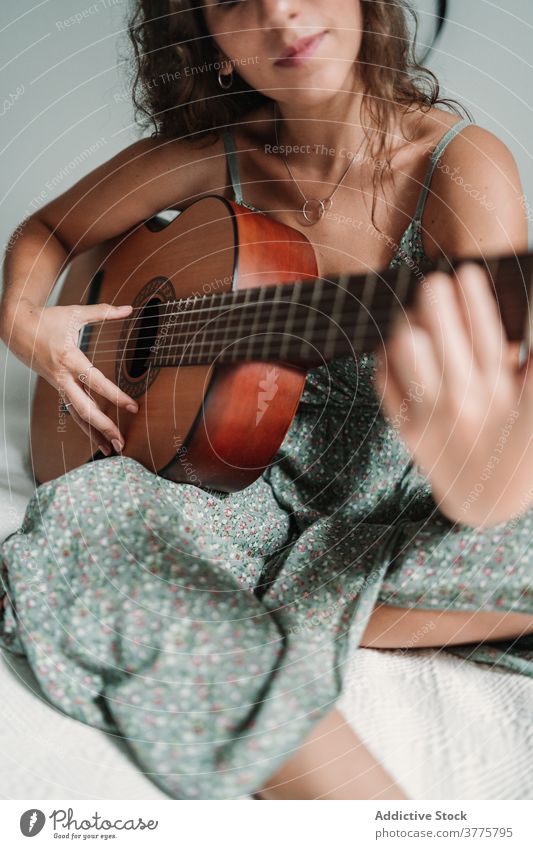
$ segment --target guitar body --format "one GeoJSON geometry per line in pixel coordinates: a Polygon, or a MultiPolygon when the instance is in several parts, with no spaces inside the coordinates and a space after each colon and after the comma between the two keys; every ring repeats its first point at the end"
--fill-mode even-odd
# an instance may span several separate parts
{"type": "MultiPolygon", "coordinates": [[[[85,326],[78,343],[94,366],[138,401],[139,411],[132,415],[96,393],[94,398],[103,411],[118,424],[126,442],[122,453],[134,459],[153,472],[175,481],[227,492],[241,490],[258,478],[275,456],[292,421],[305,383],[305,369],[262,361],[223,364],[167,366],[156,368],[146,362],[146,351],[158,345],[151,313],[147,312],[144,320],[113,320],[85,326]]],[[[218,196],[209,196],[190,205],[165,226],[157,216],[74,260],[61,290],[57,305],[100,303],[133,304],[137,317],[148,307],[190,297],[202,298],[227,291],[287,283],[317,275],[316,259],[311,244],[301,232],[218,196]]],[[[30,451],[35,480],[39,484],[54,479],[85,463],[100,460],[104,456],[62,408],[62,397],[47,381],[39,377],[34,393],[30,437],[30,451]]]]}

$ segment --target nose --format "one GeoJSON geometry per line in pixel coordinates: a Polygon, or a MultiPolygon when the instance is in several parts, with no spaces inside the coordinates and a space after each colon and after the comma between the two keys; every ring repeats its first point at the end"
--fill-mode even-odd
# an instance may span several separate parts
{"type": "Polygon", "coordinates": [[[260,16],[260,25],[281,29],[285,28],[299,15],[303,0],[259,0],[260,16]]]}

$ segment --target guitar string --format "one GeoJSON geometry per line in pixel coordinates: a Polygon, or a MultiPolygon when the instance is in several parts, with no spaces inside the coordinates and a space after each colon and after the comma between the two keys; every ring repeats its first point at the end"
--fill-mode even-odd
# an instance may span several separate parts
{"type": "MultiPolygon", "coordinates": [[[[182,303],[187,304],[197,300],[201,302],[206,298],[222,299],[228,296],[237,298],[251,292],[258,293],[263,290],[275,291],[280,287],[287,287],[293,290],[296,285],[315,287],[318,282],[336,288],[342,288],[352,296],[356,293],[351,291],[356,285],[359,280],[363,289],[370,281],[378,279],[387,286],[386,278],[391,272],[390,268],[378,272],[370,272],[366,275],[350,275],[346,281],[340,282],[344,276],[340,274],[336,281],[317,277],[309,280],[299,280],[245,289],[230,289],[222,293],[190,296],[159,302],[158,306],[163,307],[170,303],[178,304],[182,303]]],[[[500,267],[498,271],[498,277],[506,277],[511,274],[513,279],[517,277],[512,268],[505,268],[510,264],[515,265],[518,259],[523,278],[526,273],[531,275],[529,282],[529,287],[533,286],[533,268],[524,269],[520,262],[524,258],[526,266],[533,263],[533,253],[529,253],[519,257],[506,257],[500,260],[500,267]]],[[[135,307],[123,320],[133,319],[136,312],[141,312],[147,308],[146,302],[143,306],[135,307]]],[[[394,276],[394,284],[404,269],[400,268],[394,276]]],[[[86,323],[89,324],[108,323],[109,319],[86,323]]],[[[178,309],[176,314],[180,314],[184,311],[196,311],[190,308],[185,310],[178,309]]],[[[486,262],[498,263],[498,259],[492,258],[486,262]]],[[[409,272],[411,281],[416,276],[411,272],[409,272]]],[[[501,285],[510,281],[505,280],[498,281],[501,285]]],[[[429,273],[434,269],[430,269],[425,273],[429,273]]],[[[490,273],[491,279],[495,276],[490,273]]]]}
{"type": "MultiPolygon", "coordinates": [[[[151,330],[160,331],[174,316],[181,316],[187,324],[187,332],[194,326],[200,326],[201,318],[192,321],[193,317],[208,312],[214,311],[218,313],[212,320],[216,320],[239,310],[254,308],[256,313],[262,313],[267,306],[275,307],[282,304],[301,310],[317,309],[311,303],[278,297],[271,300],[263,299],[251,302],[239,301],[226,305],[219,303],[198,309],[187,309],[169,313],[164,312],[164,304],[157,308],[162,310],[161,315],[155,324],[145,325],[138,323],[144,333],[151,330]]],[[[99,340],[116,340],[117,332],[112,330],[107,321],[89,322],[80,329],[102,325],[102,331],[98,336],[99,340]]],[[[506,301],[504,307],[509,311],[522,313],[524,305],[516,302],[518,296],[514,297],[507,291],[501,302],[506,301]]],[[[328,308],[335,308],[335,300],[337,293],[326,293],[325,297],[321,295],[321,311],[325,316],[328,308]]],[[[396,299],[389,302],[385,309],[388,313],[408,304],[412,292],[408,292],[403,300],[396,299]]],[[[348,297],[357,302],[357,310],[370,310],[371,304],[357,298],[347,291],[344,300],[348,297]]],[[[377,297],[389,297],[393,298],[395,293],[382,288],[377,297]]],[[[133,331],[137,319],[132,319],[131,323],[133,331]]],[[[121,320],[125,323],[130,320],[130,315],[121,320]]],[[[343,305],[343,313],[347,307],[343,305]]]]}
{"type": "MultiPolygon", "coordinates": [[[[134,309],[140,312],[148,310],[163,309],[170,304],[184,304],[185,306],[165,315],[166,319],[180,315],[192,315],[221,308],[225,306],[260,306],[264,303],[271,303],[258,295],[253,301],[239,300],[239,297],[244,297],[244,293],[257,293],[266,290],[273,291],[290,288],[293,292],[292,284],[281,284],[275,287],[260,287],[234,291],[220,295],[204,296],[208,298],[216,299],[216,303],[211,306],[191,306],[191,299],[186,298],[169,301],[163,301],[152,305],[148,303],[141,307],[134,309]],[[226,304],[221,300],[225,295],[232,295],[235,299],[233,304],[226,304]]],[[[86,325],[93,325],[97,324],[108,325],[110,321],[133,321],[137,318],[130,313],[128,315],[120,318],[100,319],[86,323],[86,325]]],[[[342,289],[352,299],[359,299],[359,294],[339,286],[332,294],[334,298],[336,293],[342,289]]],[[[381,291],[392,295],[396,294],[394,289],[386,289],[382,287],[381,291]]],[[[198,299],[200,303],[205,299],[202,297],[198,299]]],[[[272,303],[280,299],[274,297],[272,303]]],[[[297,304],[306,304],[298,300],[297,304]]],[[[360,296],[364,299],[364,293],[360,296]]],[[[502,292],[505,291],[502,286],[502,292]]]]}
{"type": "MultiPolygon", "coordinates": [[[[236,356],[243,361],[251,360],[280,361],[276,355],[283,346],[280,342],[278,351],[264,351],[268,344],[272,346],[275,336],[284,336],[288,350],[283,359],[293,356],[295,363],[303,359],[311,360],[311,353],[303,354],[302,348],[315,349],[319,354],[321,346],[335,345],[334,351],[327,356],[328,360],[344,354],[336,353],[340,350],[352,349],[355,354],[372,353],[386,341],[386,337],[378,337],[372,347],[361,349],[360,345],[365,339],[355,339],[341,331],[334,339],[327,333],[310,341],[296,332],[291,334],[275,333],[260,333],[239,339],[237,345],[246,346],[246,351],[236,351],[236,356]],[[256,351],[252,348],[261,341],[261,351],[256,351]],[[298,355],[289,349],[298,346],[298,355]]],[[[201,344],[202,348],[211,343],[209,339],[206,343],[181,343],[166,351],[157,350],[151,363],[148,354],[150,348],[140,348],[135,350],[136,357],[146,352],[148,361],[147,367],[171,367],[178,364],[173,362],[166,364],[163,360],[192,358],[188,365],[209,364],[224,357],[234,343],[229,343],[216,351],[208,354],[202,350],[194,352],[194,344],[201,344]]],[[[122,351],[109,358],[98,357],[94,363],[98,367],[110,363],[115,363],[132,359],[126,352],[122,351]]],[[[511,341],[524,341],[519,339],[511,341]]]]}
{"type": "MultiPolygon", "coordinates": [[[[139,324],[139,332],[156,331],[155,340],[159,339],[159,335],[174,315],[180,315],[183,319],[183,325],[178,329],[176,322],[172,322],[173,326],[172,334],[188,335],[195,331],[204,332],[205,328],[225,317],[229,319],[223,328],[216,328],[215,333],[228,333],[234,330],[237,325],[232,321],[238,311],[238,329],[243,321],[243,311],[253,309],[255,314],[250,317],[253,322],[262,321],[272,322],[272,311],[267,313],[265,308],[289,305],[286,315],[291,307],[297,311],[297,315],[300,319],[304,311],[309,318],[309,312],[314,311],[322,318],[333,320],[328,313],[328,308],[335,312],[335,300],[338,293],[326,293],[326,297],[322,296],[319,308],[310,303],[277,297],[270,301],[263,299],[258,302],[240,302],[224,306],[219,303],[196,310],[186,310],[178,313],[166,314],[162,312],[160,319],[154,324],[148,325],[139,324]],[[214,311],[218,314],[207,320],[201,318],[193,320],[193,316],[214,311]]],[[[370,319],[380,323],[386,315],[391,318],[394,310],[399,311],[400,307],[408,304],[407,295],[403,300],[390,301],[385,307],[377,304],[374,310],[371,303],[375,298],[376,289],[369,303],[352,297],[356,303],[346,303],[346,297],[351,293],[346,293],[342,306],[343,317],[358,321],[366,313],[370,319]],[[347,308],[351,306],[356,308],[347,314],[347,308]]],[[[113,332],[106,321],[90,322],[83,327],[102,326],[102,331],[95,337],[102,344],[109,340],[117,341],[118,331],[113,332]]],[[[522,315],[523,304],[508,302],[506,313],[512,319],[518,314],[522,315]]],[[[285,321],[287,316],[276,316],[275,321],[278,325],[285,321]]],[[[130,337],[135,327],[135,321],[131,321],[130,337]]],[[[377,293],[383,301],[385,289],[377,293]]],[[[284,327],[284,332],[290,332],[290,328],[284,327]]],[[[169,343],[160,342],[158,347],[169,343]]],[[[127,316],[124,322],[129,322],[127,316]]]]}
{"type": "MultiPolygon", "coordinates": [[[[241,326],[244,322],[243,310],[253,305],[242,305],[243,309],[234,307],[208,320],[192,322],[177,331],[179,336],[189,338],[195,335],[208,332],[211,326],[212,338],[217,340],[236,331],[244,332],[245,328],[241,326]],[[230,319],[221,326],[212,327],[225,317],[230,319]],[[237,317],[234,315],[237,311],[241,314],[237,317]]],[[[306,325],[311,313],[315,313],[315,321],[329,321],[330,327],[340,326],[339,322],[322,309],[310,305],[278,300],[277,305],[289,303],[299,308],[291,322],[291,326],[280,326],[285,318],[274,318],[279,326],[270,328],[272,321],[272,313],[257,311],[251,318],[250,324],[257,323],[256,333],[260,332],[264,333],[263,326],[270,332],[279,334],[284,333],[290,334],[295,320],[306,325]],[[256,321],[259,313],[260,320],[256,321]]],[[[370,314],[366,305],[360,305],[356,310],[348,311],[343,307],[342,323],[353,321],[355,326],[353,333],[364,335],[364,329],[357,326],[363,320],[370,325],[383,323],[384,319],[392,317],[390,307],[377,309],[370,314]]],[[[179,339],[174,342],[164,341],[157,344],[157,334],[155,340],[158,350],[175,346],[184,343],[179,339]]],[[[117,350],[115,346],[109,349],[100,349],[100,353],[111,353],[117,350]]],[[[103,338],[103,334],[94,336],[99,344],[103,338]]],[[[111,338],[116,342],[120,341],[117,334],[111,338]]],[[[152,329],[157,329],[159,325],[153,325],[152,329]]],[[[311,334],[316,334],[317,330],[313,329],[311,334]]]]}
{"type": "MultiPolygon", "coordinates": [[[[299,283],[303,286],[314,286],[319,282],[331,286],[345,288],[347,292],[355,287],[359,281],[363,287],[376,278],[387,284],[386,277],[392,277],[393,284],[408,265],[397,269],[386,268],[376,272],[370,271],[365,274],[355,275],[339,275],[332,279],[308,276],[311,279],[300,279],[286,283],[270,284],[263,286],[246,289],[229,289],[221,293],[191,295],[166,301],[160,302],[163,306],[168,303],[185,303],[206,298],[223,298],[227,296],[240,296],[247,292],[258,292],[264,289],[274,291],[280,286],[293,287],[299,283]],[[348,280],[342,280],[346,276],[348,280]]],[[[506,277],[510,274],[516,279],[516,274],[511,266],[519,265],[522,277],[530,275],[529,288],[533,283],[533,252],[500,258],[490,258],[484,261],[478,258],[477,264],[494,265],[498,270],[498,276],[506,277]]],[[[125,318],[132,318],[135,312],[141,312],[147,308],[145,304],[138,307],[133,307],[132,312],[125,318]]],[[[434,262],[432,266],[427,268],[425,274],[431,273],[435,270],[442,270],[439,266],[439,262],[434,262]]],[[[489,276],[491,280],[497,275],[489,268],[489,276]]],[[[409,271],[412,280],[415,276],[414,272],[409,271]]],[[[458,264],[467,260],[458,260],[458,264]]],[[[152,295],[158,295],[156,290],[152,295]]]]}
{"type": "MultiPolygon", "coordinates": [[[[318,351],[321,345],[334,342],[330,337],[326,336],[310,342],[295,333],[290,335],[289,345],[307,346],[318,351]]],[[[185,344],[179,347],[184,349],[181,356],[185,356],[187,351],[196,358],[190,365],[213,362],[223,354],[223,349],[206,359],[208,355],[202,352],[191,354],[192,346],[185,344]]],[[[246,350],[246,354],[239,355],[242,360],[246,360],[248,356],[252,359],[263,359],[276,361],[276,351],[265,353],[246,350]]],[[[154,367],[168,367],[158,360],[180,357],[178,348],[171,352],[167,352],[165,356],[161,351],[156,353],[157,361],[150,364],[154,367]]],[[[107,359],[98,358],[94,364],[98,367],[106,363],[112,363],[130,359],[123,351],[119,354],[107,359]]],[[[358,342],[353,340],[348,335],[337,337],[341,342],[345,341],[348,346],[353,348],[355,353],[371,353],[371,351],[358,351],[358,342]]],[[[268,336],[270,345],[275,334],[259,334],[252,337],[244,337],[240,340],[240,344],[249,346],[250,339],[259,340],[268,336]]],[[[231,344],[227,344],[226,349],[230,348],[231,344]]],[[[266,342],[262,342],[263,349],[266,342]]],[[[143,351],[136,351],[137,355],[143,351]]],[[[283,347],[280,342],[279,348],[283,347]]],[[[336,355],[332,354],[332,358],[336,355]]]]}
{"type": "MultiPolygon", "coordinates": [[[[333,339],[330,331],[322,332],[309,341],[303,336],[299,335],[298,331],[305,331],[305,327],[295,327],[292,332],[288,331],[271,331],[258,329],[254,333],[247,336],[243,335],[238,340],[230,341],[224,346],[223,340],[221,346],[229,348],[236,343],[237,345],[252,344],[250,340],[262,339],[263,348],[277,336],[290,337],[293,341],[288,344],[305,344],[311,347],[335,343],[338,339],[350,342],[355,349],[363,342],[368,334],[362,333],[350,334],[340,329],[333,339]]],[[[208,355],[202,350],[196,353],[195,348],[199,346],[203,349],[214,345],[216,340],[211,337],[204,339],[179,342],[165,348],[161,346],[155,351],[151,351],[151,346],[136,347],[132,353],[137,355],[153,353],[156,358],[162,359],[179,355],[180,351],[188,351],[202,357],[208,355]]],[[[98,351],[96,364],[116,361],[120,359],[129,359],[127,352],[112,349],[108,351],[98,351]],[[112,358],[106,359],[102,358],[102,354],[113,354],[112,358]]],[[[216,351],[213,355],[214,360],[217,355],[216,351]]],[[[272,357],[276,359],[273,352],[272,357]]]]}
{"type": "MultiPolygon", "coordinates": [[[[255,307],[259,308],[271,304],[286,303],[304,307],[310,305],[305,301],[295,301],[290,297],[290,293],[286,293],[287,297],[282,299],[273,295],[271,300],[267,300],[267,296],[258,297],[254,300],[244,300],[244,293],[265,291],[266,286],[255,289],[239,290],[242,300],[236,298],[233,303],[223,303],[220,299],[214,304],[201,307],[185,307],[169,313],[162,313],[161,320],[166,321],[175,316],[183,316],[184,318],[202,313],[244,307],[255,307]]],[[[84,326],[96,325],[100,324],[105,327],[109,327],[109,321],[137,321],[130,315],[115,319],[87,322],[84,326]]],[[[146,304],[141,310],[163,309],[170,303],[187,303],[187,299],[180,299],[180,301],[169,301],[147,307],[146,304]]],[[[338,290],[331,292],[326,292],[320,298],[325,300],[325,296],[335,298],[338,290]]],[[[344,290],[348,296],[361,302],[354,293],[344,290]]],[[[278,287],[268,287],[274,290],[286,288],[282,284],[278,287]]],[[[155,329],[160,322],[156,325],[151,325],[148,329],[155,329]]],[[[217,299],[224,296],[207,296],[217,299]]]]}
{"type": "MultiPolygon", "coordinates": [[[[286,292],[286,287],[282,285],[274,287],[260,287],[256,289],[241,290],[237,293],[230,293],[235,296],[233,302],[226,302],[222,301],[223,296],[211,296],[217,299],[215,303],[198,306],[190,306],[167,313],[164,308],[176,301],[163,302],[147,308],[151,311],[160,310],[160,315],[155,325],[148,325],[145,329],[155,329],[174,318],[179,316],[186,320],[212,312],[224,315],[229,312],[243,308],[253,308],[258,312],[264,311],[268,307],[283,304],[303,308],[311,308],[316,293],[298,291],[299,300],[294,300],[295,289],[286,292]],[[310,300],[302,299],[302,295],[311,294],[310,300]],[[250,292],[257,296],[250,301],[250,292]],[[267,293],[262,295],[255,294],[260,292],[267,293]]],[[[321,306],[325,309],[334,305],[335,299],[339,296],[339,292],[344,291],[344,300],[348,297],[357,303],[357,307],[367,307],[368,294],[363,293],[361,299],[353,293],[345,289],[327,289],[323,287],[319,297],[321,306]]],[[[86,326],[93,326],[100,325],[104,328],[109,328],[109,321],[99,320],[92,322],[87,322],[86,326]]],[[[132,319],[131,314],[121,319],[124,323],[131,321],[132,325],[136,322],[140,323],[138,319],[132,319]]],[[[388,292],[387,297],[393,297],[395,293],[381,288],[381,297],[385,297],[384,292],[388,292]]],[[[371,299],[375,298],[375,290],[370,295],[371,299]]],[[[188,303],[183,298],[183,303],[188,303]]]]}
{"type": "MultiPolygon", "coordinates": [[[[366,326],[347,330],[331,320],[329,326],[318,328],[312,332],[310,340],[298,335],[300,331],[305,332],[307,325],[307,316],[299,316],[298,322],[290,329],[269,329],[268,319],[257,327],[253,334],[242,335],[235,339],[227,339],[229,332],[228,327],[222,328],[216,333],[208,334],[210,326],[206,325],[193,333],[183,333],[183,338],[170,344],[159,344],[153,352],[153,346],[148,345],[135,347],[131,352],[137,355],[152,352],[158,360],[178,355],[180,351],[188,350],[191,354],[197,346],[201,349],[208,346],[229,347],[234,344],[251,346],[251,339],[262,339],[264,349],[268,338],[272,339],[277,336],[295,337],[289,344],[318,345],[332,343],[337,339],[350,340],[356,349],[368,335],[369,329],[381,339],[386,338],[379,330],[379,322],[368,321],[366,326]],[[195,340],[195,336],[201,336],[195,340]]],[[[98,349],[98,363],[113,362],[122,357],[128,359],[127,355],[123,350],[117,354],[117,348],[106,350],[98,349]],[[111,359],[105,360],[99,355],[108,354],[115,354],[111,359]]],[[[238,326],[239,333],[245,334],[245,328],[238,326]]],[[[198,356],[204,356],[201,350],[198,356]]]]}
{"type": "MultiPolygon", "coordinates": [[[[226,336],[230,336],[229,343],[234,333],[244,334],[252,329],[252,321],[248,327],[243,327],[243,321],[235,324],[225,324],[223,328],[213,328],[209,323],[201,325],[193,330],[185,328],[179,332],[180,339],[159,342],[155,341],[145,346],[135,346],[136,351],[148,350],[155,346],[158,351],[165,350],[170,351],[176,347],[188,343],[184,340],[191,340],[196,336],[211,332],[209,340],[223,343],[226,336]]],[[[254,335],[269,333],[291,335],[294,330],[305,330],[309,316],[296,316],[290,327],[271,327],[268,318],[259,322],[253,327],[254,335]]],[[[330,323],[327,327],[317,328],[316,320],[310,334],[314,338],[317,333],[327,334],[333,332],[331,328],[342,328],[340,322],[335,322],[331,316],[325,316],[316,310],[318,321],[329,319],[330,323]]],[[[364,327],[352,330],[341,330],[348,336],[353,336],[357,338],[364,338],[365,332],[364,327]]],[[[118,349],[114,346],[110,348],[98,347],[99,354],[111,354],[118,349]]],[[[380,323],[380,318],[374,314],[367,323],[368,327],[380,323]]],[[[345,312],[343,322],[348,319],[345,312]]],[[[100,339],[96,336],[96,342],[100,343],[100,339]]],[[[200,343],[192,342],[193,346],[200,343]]],[[[390,314],[386,312],[383,316],[390,314]]],[[[121,340],[117,338],[117,343],[121,340]]]]}
{"type": "MultiPolygon", "coordinates": [[[[177,332],[180,336],[188,336],[195,332],[204,332],[213,324],[224,318],[228,319],[222,328],[216,327],[213,334],[228,334],[236,329],[240,331],[244,318],[243,311],[254,308],[254,315],[249,317],[253,323],[271,323],[273,312],[267,313],[265,307],[276,307],[289,305],[295,309],[299,320],[308,319],[311,311],[315,312],[320,318],[333,321],[333,317],[327,312],[329,306],[335,312],[335,294],[330,298],[328,292],[328,298],[322,298],[320,309],[311,303],[299,302],[278,297],[272,301],[262,300],[259,304],[246,302],[229,305],[224,308],[220,304],[199,310],[181,312],[184,321],[182,327],[173,326],[172,335],[177,332]],[[217,315],[208,320],[198,319],[192,320],[193,316],[203,312],[211,312],[215,310],[217,315]]],[[[399,312],[400,306],[405,306],[408,300],[389,303],[384,307],[377,304],[375,309],[371,310],[371,304],[358,301],[356,305],[342,304],[343,320],[382,322],[385,316],[392,318],[393,309],[399,312]],[[347,313],[349,306],[357,308],[347,313]]],[[[155,337],[155,343],[170,318],[164,313],[156,324],[139,327],[144,332],[151,330],[157,331],[155,337]]],[[[523,305],[507,303],[507,317],[513,319],[518,315],[522,316],[523,305]]],[[[117,332],[105,334],[103,331],[95,337],[102,344],[110,340],[117,341],[117,332]]],[[[290,332],[290,326],[279,327],[287,316],[276,316],[274,323],[278,325],[276,332],[290,332]]],[[[169,341],[158,343],[158,348],[169,345],[169,341]]],[[[88,326],[101,324],[104,329],[107,322],[95,322],[88,326]]],[[[116,348],[105,350],[101,353],[111,352],[116,348]]],[[[132,322],[132,331],[136,323],[132,322]]]]}
{"type": "MultiPolygon", "coordinates": [[[[313,286],[313,292],[307,290],[311,297],[311,304],[292,300],[299,282],[301,288],[306,284],[302,281],[296,281],[291,284],[282,284],[272,287],[260,287],[243,290],[231,290],[216,297],[218,302],[214,305],[195,307],[194,303],[197,299],[193,298],[192,307],[190,297],[179,302],[189,305],[188,309],[170,313],[163,312],[169,303],[178,303],[174,301],[169,301],[154,305],[151,309],[162,309],[162,316],[156,325],[141,327],[145,331],[150,329],[159,330],[161,324],[162,329],[167,321],[175,315],[182,315],[184,322],[188,319],[187,325],[179,329],[179,333],[182,338],[172,341],[176,328],[168,341],[163,341],[158,344],[144,346],[135,346],[133,350],[136,356],[149,351],[156,354],[156,362],[178,355],[181,350],[188,350],[189,356],[204,359],[203,347],[209,345],[209,355],[214,348],[226,344],[226,337],[231,333],[236,331],[241,334],[244,317],[241,308],[254,307],[255,314],[252,318],[252,326],[254,330],[254,336],[266,337],[267,333],[272,337],[272,334],[290,336],[299,328],[294,325],[294,318],[290,327],[285,326],[281,329],[270,329],[272,322],[272,313],[262,317],[268,304],[278,307],[282,304],[289,304],[289,309],[299,309],[297,315],[299,322],[305,320],[304,333],[309,319],[309,310],[314,309],[312,304],[313,296],[316,292],[317,287],[313,286]],[[207,339],[210,324],[226,315],[231,319],[221,328],[216,328],[207,339]],[[216,317],[210,321],[201,323],[202,319],[191,320],[196,314],[217,311],[216,317]],[[278,297],[288,293],[281,288],[283,285],[291,287],[291,296],[289,300],[278,297]],[[237,326],[231,322],[237,310],[241,310],[237,326]],[[223,305],[221,301],[228,296],[234,300],[232,304],[223,305]],[[270,302],[265,299],[265,294],[268,290],[272,293],[273,298],[270,302]],[[247,300],[252,293],[256,297],[253,301],[247,300]],[[267,331],[263,332],[262,326],[266,320],[267,331]],[[196,347],[200,348],[198,354],[193,353],[196,347]],[[302,309],[307,313],[302,317],[302,309]],[[201,338],[194,339],[195,335],[201,338]]],[[[332,319],[332,324],[327,328],[325,337],[318,337],[318,327],[314,332],[314,340],[316,344],[335,345],[334,336],[339,336],[333,329],[333,319],[325,314],[326,306],[326,301],[337,298],[340,291],[344,291],[343,302],[349,295],[352,301],[357,301],[356,319],[356,330],[350,331],[350,335],[355,346],[368,334],[369,318],[365,316],[366,327],[359,329],[359,325],[364,315],[363,311],[370,312],[370,304],[364,303],[368,286],[372,279],[375,285],[378,275],[366,276],[363,294],[363,303],[351,292],[343,287],[326,290],[325,298],[321,290],[319,296],[322,300],[322,308],[319,312],[320,319],[332,319]]],[[[112,336],[113,340],[117,340],[117,333],[110,328],[105,328],[110,331],[106,341],[106,335],[103,330],[108,323],[104,321],[89,322],[88,326],[102,324],[102,330],[97,340],[104,343],[112,336]]],[[[98,361],[103,364],[107,362],[116,361],[116,345],[111,349],[104,349],[99,351],[99,355],[105,354],[113,354],[112,360],[105,360],[99,356],[98,361]]],[[[370,300],[373,301],[376,291],[383,297],[385,292],[387,297],[397,294],[383,287],[377,290],[374,285],[370,294],[370,300]]],[[[249,336],[239,339],[239,344],[247,344],[246,356],[252,356],[251,349],[254,344],[249,336]]],[[[377,323],[381,320],[383,313],[378,317],[377,310],[370,317],[370,325],[377,323]]],[[[261,353],[257,352],[256,356],[266,357],[267,339],[264,338],[261,353]]],[[[413,280],[413,275],[409,273],[408,281],[402,281],[408,292],[413,280]]],[[[300,354],[303,346],[311,343],[305,338],[299,338],[300,354]]],[[[130,314],[124,318],[123,322],[129,322],[134,326],[136,321],[130,314]]],[[[391,302],[389,301],[386,310],[387,316],[391,318],[391,302]]],[[[292,339],[285,347],[296,344],[292,339]]],[[[332,306],[334,314],[336,303],[334,299],[332,306]]],[[[346,309],[342,303],[342,308],[346,319],[346,309]]],[[[156,332],[155,343],[160,338],[156,332]]],[[[203,305],[205,297],[199,299],[203,305]]],[[[146,305],[144,305],[141,309],[146,310],[146,305]]],[[[281,320],[276,316],[276,321],[281,320]]]]}

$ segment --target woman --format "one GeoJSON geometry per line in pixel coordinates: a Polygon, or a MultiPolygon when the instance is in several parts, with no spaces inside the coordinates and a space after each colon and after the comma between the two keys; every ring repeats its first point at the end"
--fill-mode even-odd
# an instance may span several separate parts
{"type": "Polygon", "coordinates": [[[22,528],[3,542],[5,601],[3,640],[8,649],[26,654],[50,700],[83,721],[125,736],[151,777],[176,798],[407,798],[405,792],[367,750],[334,707],[342,687],[344,664],[359,645],[390,648],[412,644],[412,632],[424,633],[415,646],[445,646],[473,660],[496,662],[531,676],[533,660],[526,635],[533,633],[531,575],[522,555],[531,537],[530,499],[516,461],[528,447],[524,407],[533,394],[503,334],[483,276],[470,264],[461,269],[462,299],[446,275],[430,275],[414,308],[393,333],[383,357],[340,358],[310,372],[300,407],[275,464],[246,491],[224,496],[157,478],[131,459],[120,457],[124,436],[98,408],[99,395],[136,410],[135,402],[104,377],[71,342],[84,322],[124,317],[129,308],[43,306],[65,261],[167,207],[183,207],[207,194],[224,194],[305,232],[315,249],[322,277],[447,255],[461,256],[526,250],[527,238],[519,177],[510,152],[495,136],[440,107],[436,81],[410,62],[404,3],[361,0],[249,0],[239,3],[140,2],[131,27],[138,63],[138,105],[154,116],[157,133],[130,146],[31,217],[6,255],[6,287],[2,308],[2,335],[16,354],[69,398],[71,416],[110,454],[111,444],[120,455],[90,464],[38,488],[27,509],[22,528]],[[518,412],[502,462],[468,511],[461,509],[511,408],[518,412]],[[465,182],[486,193],[485,204],[464,189],[465,182]],[[497,501],[510,479],[513,495],[497,501]],[[464,401],[475,390],[475,405],[464,401]]]}

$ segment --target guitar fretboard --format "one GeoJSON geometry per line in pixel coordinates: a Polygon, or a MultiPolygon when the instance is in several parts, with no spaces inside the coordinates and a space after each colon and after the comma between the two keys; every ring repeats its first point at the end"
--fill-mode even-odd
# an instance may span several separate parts
{"type": "MultiPolygon", "coordinates": [[[[223,294],[168,302],[157,308],[158,330],[150,361],[156,367],[262,360],[284,362],[306,366],[323,363],[334,357],[373,351],[387,339],[396,314],[410,306],[419,287],[427,284],[427,273],[436,270],[450,272],[465,260],[443,260],[409,268],[407,264],[379,273],[371,272],[365,275],[343,275],[332,280],[310,278],[292,283],[227,292],[223,294]]],[[[529,334],[526,328],[533,283],[533,255],[529,253],[485,260],[478,258],[471,259],[486,269],[509,341],[520,341],[529,334]]]]}

